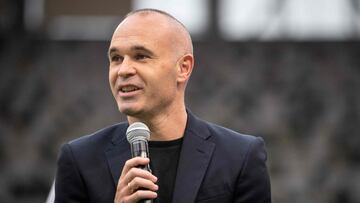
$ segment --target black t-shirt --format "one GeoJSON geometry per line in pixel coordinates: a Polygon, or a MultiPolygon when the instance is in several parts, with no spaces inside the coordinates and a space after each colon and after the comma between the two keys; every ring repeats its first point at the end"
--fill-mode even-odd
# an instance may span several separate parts
{"type": "Polygon", "coordinates": [[[167,203],[172,202],[173,191],[175,182],[178,163],[182,142],[182,138],[174,140],[168,141],[149,141],[149,147],[150,167],[154,175],[158,178],[157,185],[159,186],[159,190],[157,191],[158,197],[152,202],[157,203],[167,203]]]}

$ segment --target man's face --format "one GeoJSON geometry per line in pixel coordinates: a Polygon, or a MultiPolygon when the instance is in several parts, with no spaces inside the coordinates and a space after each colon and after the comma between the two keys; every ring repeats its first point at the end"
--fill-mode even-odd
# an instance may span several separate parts
{"type": "Polygon", "coordinates": [[[167,30],[165,25],[163,25],[159,15],[151,16],[143,16],[135,15],[129,17],[119,25],[112,38],[109,50],[109,58],[110,62],[109,73],[109,81],[112,92],[116,100],[120,112],[130,116],[134,116],[155,115],[160,112],[173,105],[178,96],[177,91],[177,71],[176,67],[178,58],[176,56],[174,48],[171,42],[171,36],[167,30]]]}

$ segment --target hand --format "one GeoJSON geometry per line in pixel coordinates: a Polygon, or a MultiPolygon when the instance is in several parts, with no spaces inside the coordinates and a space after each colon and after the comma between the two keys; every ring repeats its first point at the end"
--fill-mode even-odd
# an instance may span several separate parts
{"type": "Polygon", "coordinates": [[[156,185],[157,177],[152,174],[148,171],[137,168],[137,166],[142,165],[146,165],[151,161],[147,158],[135,157],[128,160],[125,164],[118,182],[114,203],[134,203],[140,200],[145,199],[153,199],[157,197],[156,191],[158,190],[158,186],[156,185]]]}

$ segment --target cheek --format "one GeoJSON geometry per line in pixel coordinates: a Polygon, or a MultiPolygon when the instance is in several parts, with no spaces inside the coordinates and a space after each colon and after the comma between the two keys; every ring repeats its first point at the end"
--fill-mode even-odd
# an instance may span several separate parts
{"type": "Polygon", "coordinates": [[[166,92],[167,96],[169,96],[175,93],[177,88],[177,83],[176,72],[174,71],[168,71],[163,77],[158,80],[162,82],[159,82],[158,84],[158,88],[159,88],[166,92]]]}
{"type": "Polygon", "coordinates": [[[109,70],[109,77],[108,75],[109,83],[111,91],[114,95],[115,97],[116,91],[115,93],[115,88],[117,77],[117,75],[115,71],[109,70]]]}
{"type": "Polygon", "coordinates": [[[115,85],[116,80],[117,76],[116,71],[110,68],[109,71],[109,82],[111,86],[111,87],[115,85]]]}

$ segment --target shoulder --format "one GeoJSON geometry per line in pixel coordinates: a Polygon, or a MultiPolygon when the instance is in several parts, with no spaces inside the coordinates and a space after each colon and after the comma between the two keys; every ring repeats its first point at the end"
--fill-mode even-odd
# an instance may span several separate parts
{"type": "Polygon", "coordinates": [[[257,139],[257,137],[252,135],[244,134],[222,126],[213,123],[207,122],[205,121],[208,126],[210,131],[211,131],[212,135],[214,135],[220,139],[233,139],[245,142],[251,142],[257,139]]]}
{"type": "Polygon", "coordinates": [[[108,162],[105,150],[112,146],[119,139],[126,138],[125,134],[127,126],[127,123],[120,123],[107,127],[106,127],[91,134],[87,135],[81,137],[63,144],[59,152],[57,163],[57,168],[55,186],[57,202],[66,202],[77,199],[80,202],[91,202],[89,198],[98,197],[97,195],[106,194],[104,193],[113,195],[113,190],[106,185],[111,185],[112,181],[111,175],[108,171],[108,162]],[[93,191],[99,188],[100,184],[103,190],[99,193],[95,195],[89,195],[88,192],[93,191]]]}
{"type": "Polygon", "coordinates": [[[216,145],[216,151],[223,153],[229,153],[233,155],[237,154],[238,155],[245,155],[252,147],[258,148],[264,147],[264,142],[262,138],[256,136],[244,134],[219,125],[204,120],[197,117],[189,111],[188,112],[189,117],[188,121],[189,125],[188,126],[188,131],[190,131],[194,134],[216,145]]]}
{"type": "Polygon", "coordinates": [[[125,131],[126,133],[127,123],[120,123],[107,127],[106,127],[91,134],[80,137],[63,144],[60,149],[58,159],[58,165],[60,168],[64,168],[64,166],[76,165],[79,171],[83,167],[96,164],[98,168],[101,164],[99,163],[105,163],[105,151],[111,147],[114,146],[113,143],[119,140],[126,139],[125,131]]]}
{"type": "Polygon", "coordinates": [[[267,155],[263,139],[252,135],[243,134],[222,126],[198,119],[197,120],[197,129],[201,129],[202,134],[208,134],[208,136],[200,136],[206,139],[206,143],[213,146],[211,158],[212,159],[208,167],[203,186],[201,189],[204,195],[208,190],[207,188],[210,184],[212,187],[225,188],[224,191],[229,191],[234,202],[270,202],[270,183],[266,165],[267,155]]]}
{"type": "Polygon", "coordinates": [[[126,122],[115,124],[101,129],[93,133],[86,135],[83,136],[70,141],[64,145],[70,146],[69,147],[73,150],[84,150],[98,148],[98,149],[106,147],[109,143],[117,139],[125,138],[125,135],[126,129],[128,125],[126,122]]]}
{"type": "MultiPolygon", "coordinates": [[[[212,134],[211,138],[216,145],[213,157],[214,157],[214,163],[221,166],[222,168],[213,173],[215,177],[230,177],[234,181],[229,181],[229,185],[234,185],[233,189],[234,193],[233,200],[235,202],[271,202],[271,194],[270,179],[268,173],[266,162],[267,162],[267,153],[265,148],[265,144],[262,138],[250,135],[239,133],[224,127],[209,123],[207,123],[212,134]]],[[[215,169],[217,166],[213,166],[215,169]]]]}
{"type": "Polygon", "coordinates": [[[263,142],[264,142],[262,138],[252,135],[244,134],[222,126],[212,123],[204,121],[208,127],[209,130],[211,135],[213,135],[209,138],[218,145],[222,145],[227,148],[230,148],[234,150],[246,152],[251,147],[260,143],[261,146],[263,142]]]}

